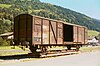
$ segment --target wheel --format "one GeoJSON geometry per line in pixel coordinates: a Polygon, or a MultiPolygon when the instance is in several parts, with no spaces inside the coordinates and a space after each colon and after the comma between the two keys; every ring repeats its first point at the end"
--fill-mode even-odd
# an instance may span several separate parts
{"type": "Polygon", "coordinates": [[[77,45],[76,47],[76,51],[79,51],[80,48],[81,47],[77,45]]]}
{"type": "Polygon", "coordinates": [[[30,49],[32,53],[36,53],[36,51],[38,48],[38,46],[30,46],[30,48],[28,49],[30,49]]]}
{"type": "Polygon", "coordinates": [[[42,46],[41,48],[42,54],[47,55],[47,47],[46,46],[42,46]]]}
{"type": "Polygon", "coordinates": [[[71,46],[69,44],[67,47],[68,50],[71,50],[71,46]]]}

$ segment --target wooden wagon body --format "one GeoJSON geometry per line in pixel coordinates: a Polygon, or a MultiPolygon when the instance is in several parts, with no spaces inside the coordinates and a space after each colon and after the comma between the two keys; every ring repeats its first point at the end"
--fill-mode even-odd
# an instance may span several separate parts
{"type": "Polygon", "coordinates": [[[53,46],[63,45],[61,46],[66,45],[78,45],[76,44],[82,45],[87,44],[87,29],[86,27],[73,24],[71,24],[66,22],[55,20],[42,17],[29,15],[30,14],[23,14],[16,16],[14,19],[14,39],[15,45],[26,44],[33,45],[31,46],[39,45],[43,46],[43,45],[48,46],[52,46],[55,45],[53,46]]]}

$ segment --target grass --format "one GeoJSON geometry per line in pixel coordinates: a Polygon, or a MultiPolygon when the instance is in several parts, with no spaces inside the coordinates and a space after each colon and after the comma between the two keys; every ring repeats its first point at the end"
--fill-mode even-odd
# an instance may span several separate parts
{"type": "Polygon", "coordinates": [[[7,56],[16,55],[27,54],[29,53],[27,52],[0,52],[0,56],[7,56]]]}
{"type": "Polygon", "coordinates": [[[15,55],[25,54],[29,53],[29,51],[30,50],[26,49],[27,51],[23,51],[22,49],[17,46],[15,46],[15,49],[11,49],[14,47],[10,46],[0,46],[0,56],[4,56],[15,55]],[[7,52],[7,50],[8,50],[8,51],[7,52]]]}
{"type": "Polygon", "coordinates": [[[88,30],[88,36],[98,36],[99,32],[91,30],[88,30]]]}
{"type": "MultiPolygon", "coordinates": [[[[22,51],[22,49],[21,49],[17,46],[15,46],[15,49],[11,49],[12,46],[0,46],[0,56],[5,56],[14,55],[25,54],[29,53],[29,49],[25,49],[28,51],[22,51]],[[11,50],[11,52],[7,51],[5,50],[11,50]]],[[[100,46],[94,46],[90,47],[82,47],[80,48],[80,52],[89,52],[96,51],[100,51],[100,46]]],[[[66,47],[53,47],[52,49],[54,50],[55,49],[62,49],[66,47]]]]}
{"type": "Polygon", "coordinates": [[[100,51],[100,46],[93,46],[89,47],[81,47],[80,50],[82,52],[89,52],[96,51],[100,51]]]}
{"type": "MultiPolygon", "coordinates": [[[[13,46],[0,46],[0,50],[12,50],[13,46]]],[[[19,50],[21,49],[17,46],[15,46],[15,50],[19,50]]]]}
{"type": "Polygon", "coordinates": [[[0,4],[0,7],[4,8],[8,8],[12,6],[8,4],[0,4]]]}

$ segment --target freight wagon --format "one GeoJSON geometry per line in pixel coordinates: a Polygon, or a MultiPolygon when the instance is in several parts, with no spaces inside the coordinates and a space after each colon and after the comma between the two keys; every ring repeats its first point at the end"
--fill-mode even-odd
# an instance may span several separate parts
{"type": "Polygon", "coordinates": [[[66,46],[70,51],[71,47],[76,47],[78,50],[80,46],[88,44],[87,43],[87,28],[83,26],[72,24],[70,23],[57,20],[55,20],[51,19],[38,16],[35,16],[27,14],[22,14],[17,16],[14,19],[14,41],[15,45],[19,45],[26,46],[28,45],[30,48],[30,49],[33,53],[36,52],[37,49],[39,49],[43,52],[46,52],[48,45],[49,47],[52,46],[66,46]]]}

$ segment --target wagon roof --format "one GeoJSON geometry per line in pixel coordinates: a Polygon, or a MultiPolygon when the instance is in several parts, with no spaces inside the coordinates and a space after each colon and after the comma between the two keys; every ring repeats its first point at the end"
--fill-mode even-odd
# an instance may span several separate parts
{"type": "MultiPolygon", "coordinates": [[[[70,23],[59,20],[52,19],[39,16],[35,15],[27,14],[19,14],[22,15],[29,15],[35,17],[42,18],[48,20],[55,21],[53,22],[58,22],[69,25],[81,27],[88,28],[84,26],[83,26],[70,23]]],[[[18,16],[19,16],[19,15],[18,14],[18,16]]],[[[16,17],[17,17],[17,16],[16,15],[16,17]]]]}
{"type": "Polygon", "coordinates": [[[82,27],[87,28],[84,26],[78,25],[66,22],[59,20],[52,19],[39,16],[33,15],[35,17],[42,18],[48,20],[55,21],[53,22],[58,22],[69,25],[82,27]]]}

